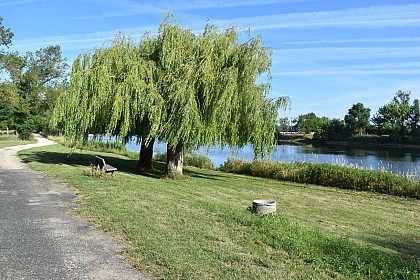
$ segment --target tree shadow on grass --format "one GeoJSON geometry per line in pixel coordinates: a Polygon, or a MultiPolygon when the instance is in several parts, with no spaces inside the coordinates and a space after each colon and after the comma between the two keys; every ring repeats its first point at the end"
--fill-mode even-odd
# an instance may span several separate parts
{"type": "Polygon", "coordinates": [[[389,236],[384,236],[387,238],[369,239],[369,242],[376,244],[383,247],[391,249],[408,258],[413,257],[420,262],[420,242],[419,235],[417,238],[400,235],[398,236],[393,235],[389,236]]]}
{"type": "MultiPolygon", "coordinates": [[[[382,276],[378,278],[389,277],[385,279],[391,279],[390,275],[395,273],[395,270],[405,273],[408,271],[416,273],[420,271],[419,263],[420,259],[408,252],[404,252],[397,250],[394,252],[385,251],[371,246],[366,246],[362,247],[358,244],[337,239],[333,240],[329,239],[323,240],[316,246],[321,250],[321,255],[327,256],[326,260],[341,269],[343,265],[352,271],[372,276],[375,278],[382,276]]],[[[372,241],[376,244],[386,248],[395,249],[395,244],[380,243],[372,241]]],[[[410,279],[400,276],[394,279],[410,279]]],[[[313,262],[310,258],[309,262],[313,262]]]]}
{"type": "Polygon", "coordinates": [[[183,173],[188,176],[195,178],[205,179],[209,180],[226,181],[227,179],[227,175],[222,174],[218,173],[210,174],[206,172],[201,172],[196,170],[188,169],[189,170],[184,170],[184,172],[183,173]]]}
{"type": "Polygon", "coordinates": [[[143,172],[141,173],[137,171],[137,160],[122,158],[110,154],[91,152],[80,153],[76,152],[70,154],[63,152],[56,152],[41,151],[23,155],[23,162],[27,163],[34,162],[38,162],[46,164],[68,165],[73,166],[85,166],[87,167],[93,164],[95,159],[95,154],[105,159],[106,163],[117,168],[119,171],[136,175],[157,178],[162,178],[164,174],[164,165],[158,161],[153,163],[154,170],[149,172],[143,172]]]}
{"type": "MultiPolygon", "coordinates": [[[[68,153],[64,152],[58,152],[40,151],[22,155],[24,163],[37,162],[48,164],[66,165],[75,166],[85,166],[87,167],[94,163],[95,155],[97,155],[105,159],[106,163],[117,168],[118,171],[137,175],[160,179],[165,178],[165,162],[153,161],[153,170],[145,172],[141,172],[137,171],[137,160],[119,157],[119,156],[107,153],[94,152],[88,151],[68,153]]],[[[188,170],[184,169],[184,174],[191,177],[212,180],[225,180],[225,176],[222,174],[211,174],[190,169],[188,170]]]]}

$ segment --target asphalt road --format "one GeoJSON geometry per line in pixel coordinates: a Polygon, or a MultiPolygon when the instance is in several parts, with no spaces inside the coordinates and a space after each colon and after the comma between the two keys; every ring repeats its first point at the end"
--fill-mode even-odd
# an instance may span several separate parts
{"type": "MultiPolygon", "coordinates": [[[[11,279],[148,279],[125,262],[119,253],[123,247],[111,237],[100,231],[94,229],[94,225],[74,220],[67,215],[76,206],[71,202],[76,196],[64,186],[56,183],[27,168],[24,164],[15,162],[15,164],[9,164],[10,169],[0,168],[0,280],[11,279]]],[[[0,162],[10,162],[18,160],[7,156],[5,150],[0,148],[0,162]]]]}

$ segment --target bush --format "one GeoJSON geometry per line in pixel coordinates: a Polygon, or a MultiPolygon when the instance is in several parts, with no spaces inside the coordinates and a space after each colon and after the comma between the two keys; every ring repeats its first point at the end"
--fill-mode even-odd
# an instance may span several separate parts
{"type": "Polygon", "coordinates": [[[166,153],[157,153],[153,155],[153,159],[156,161],[162,162],[166,162],[166,157],[167,159],[166,153]]]}
{"type": "Polygon", "coordinates": [[[221,170],[227,172],[254,176],[294,182],[322,185],[346,189],[350,189],[375,192],[399,196],[410,197],[420,199],[420,181],[415,179],[411,179],[394,174],[377,170],[368,170],[352,167],[339,166],[328,164],[317,164],[305,162],[296,162],[292,163],[262,160],[246,161],[242,159],[230,158],[222,165],[221,170]]]}
{"type": "Polygon", "coordinates": [[[242,174],[249,175],[253,175],[251,171],[251,162],[245,160],[240,158],[235,158],[229,157],[226,162],[224,162],[220,168],[221,171],[223,171],[231,173],[242,174]]]}
{"type": "Polygon", "coordinates": [[[106,174],[102,171],[97,169],[97,167],[92,164],[90,166],[85,169],[85,175],[91,177],[104,177],[105,175],[106,174]]]}
{"type": "Polygon", "coordinates": [[[184,164],[188,166],[192,166],[203,169],[215,169],[215,168],[211,160],[207,156],[194,154],[189,154],[185,156],[184,160],[184,164]]]}
{"type": "MultiPolygon", "coordinates": [[[[203,169],[215,169],[215,168],[212,162],[207,156],[194,154],[188,154],[184,156],[184,164],[187,166],[191,166],[203,169]]],[[[158,153],[153,156],[154,161],[166,162],[166,153],[158,153]]]]}
{"type": "Polygon", "coordinates": [[[31,117],[27,118],[22,124],[17,125],[17,131],[19,135],[19,139],[22,140],[32,140],[33,138],[32,132],[35,131],[35,122],[33,118],[31,117]]]}
{"type": "Polygon", "coordinates": [[[32,131],[28,129],[24,129],[19,132],[19,134],[18,138],[21,140],[32,140],[33,138],[32,131]]]}

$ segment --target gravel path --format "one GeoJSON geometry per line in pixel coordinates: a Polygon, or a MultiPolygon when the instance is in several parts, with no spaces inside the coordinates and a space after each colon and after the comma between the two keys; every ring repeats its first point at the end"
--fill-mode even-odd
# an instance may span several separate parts
{"type": "Polygon", "coordinates": [[[27,145],[0,149],[0,275],[0,279],[149,279],[134,269],[124,261],[119,253],[122,249],[121,245],[110,236],[100,231],[95,230],[92,224],[77,221],[68,217],[68,212],[77,207],[71,202],[76,196],[64,186],[44,177],[28,168],[16,155],[17,151],[28,148],[54,144],[54,142],[38,137],[38,143],[27,145]]]}
{"type": "Polygon", "coordinates": [[[28,169],[27,165],[23,163],[17,155],[17,152],[22,150],[31,148],[36,147],[46,146],[56,144],[56,143],[40,136],[39,134],[34,134],[38,141],[37,143],[24,145],[14,146],[0,149],[0,169],[10,170],[23,169],[28,169]]]}

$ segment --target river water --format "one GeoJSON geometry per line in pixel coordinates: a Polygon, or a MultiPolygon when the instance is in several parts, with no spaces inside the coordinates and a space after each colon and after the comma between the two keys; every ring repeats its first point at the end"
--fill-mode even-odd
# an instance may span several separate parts
{"type": "MultiPolygon", "coordinates": [[[[388,148],[384,149],[364,148],[335,147],[329,146],[325,147],[316,147],[309,145],[278,145],[270,155],[270,159],[289,162],[304,161],[315,163],[326,163],[347,166],[356,166],[367,169],[384,170],[399,174],[420,178],[420,149],[396,149],[388,148]]],[[[227,148],[220,149],[220,147],[212,148],[201,148],[193,153],[205,155],[209,157],[217,168],[225,162],[228,157],[239,157],[248,160],[252,160],[254,156],[252,148],[248,146],[233,153],[227,148]]],[[[157,142],[154,146],[154,153],[166,153],[166,144],[157,142]]],[[[139,151],[139,146],[134,141],[127,144],[127,148],[135,151],[139,151]]]]}

